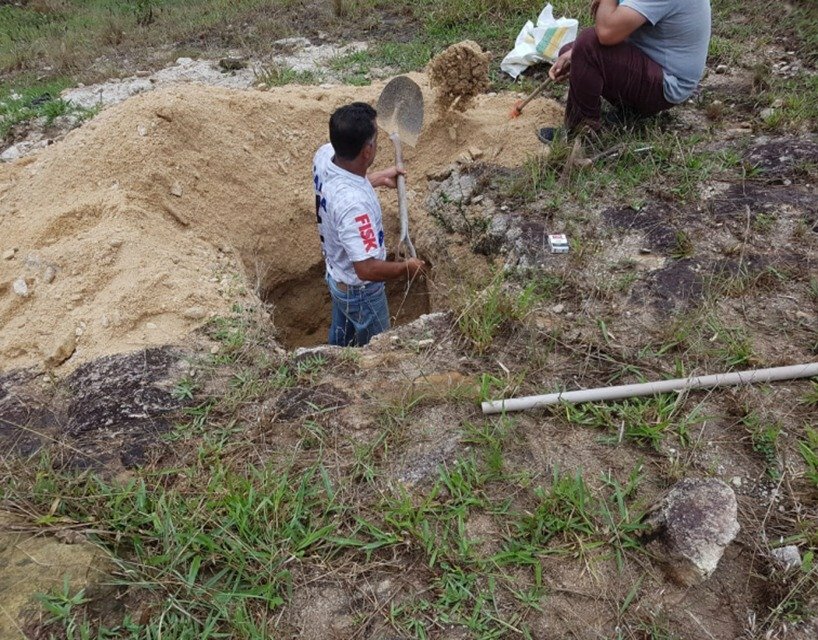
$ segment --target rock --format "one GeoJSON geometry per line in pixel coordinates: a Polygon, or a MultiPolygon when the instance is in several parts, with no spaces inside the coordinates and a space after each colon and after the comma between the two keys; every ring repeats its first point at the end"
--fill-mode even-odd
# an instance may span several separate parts
{"type": "Polygon", "coordinates": [[[202,307],[194,306],[186,309],[182,314],[183,317],[187,319],[196,320],[204,319],[208,314],[207,310],[202,307]]]}
{"type": "Polygon", "coordinates": [[[5,251],[2,255],[3,260],[11,260],[15,257],[17,250],[16,248],[12,248],[5,251]]]}
{"type": "Polygon", "coordinates": [[[716,73],[721,74],[726,73],[728,70],[728,66],[724,64],[720,64],[716,66],[715,71],[716,73]]]}
{"type": "Polygon", "coordinates": [[[137,132],[139,136],[144,137],[148,135],[148,128],[141,124],[140,123],[137,127],[137,132]]]}
{"type": "Polygon", "coordinates": [[[56,276],[56,271],[55,267],[48,265],[44,271],[43,278],[44,282],[48,284],[52,283],[56,276]]]}
{"type": "Polygon", "coordinates": [[[61,542],[68,545],[80,544],[86,541],[86,537],[79,531],[68,529],[64,529],[55,531],[54,537],[61,542]]]}
{"type": "Polygon", "coordinates": [[[211,347],[210,352],[212,355],[216,355],[220,352],[221,348],[221,346],[217,344],[211,347]]]}
{"type": "Polygon", "coordinates": [[[172,196],[178,197],[182,197],[183,193],[183,189],[181,184],[176,180],[171,187],[170,192],[172,196]]]}
{"type": "Polygon", "coordinates": [[[759,114],[761,118],[765,120],[770,118],[775,115],[775,109],[771,108],[766,108],[761,110],[759,114]]]}
{"type": "Polygon", "coordinates": [[[109,245],[114,248],[118,248],[122,246],[123,242],[123,240],[119,238],[115,238],[110,240],[109,241],[109,245]]]}
{"type": "Polygon", "coordinates": [[[45,363],[48,368],[54,368],[60,365],[69,359],[74,353],[76,349],[76,337],[75,333],[70,333],[60,342],[55,346],[46,358],[45,363]]]}
{"type": "Polygon", "coordinates": [[[737,506],[735,494],[729,486],[718,479],[685,479],[674,485],[661,501],[646,514],[644,521],[656,547],[657,557],[662,558],[671,577],[683,585],[692,586],[705,580],[713,574],[726,548],[734,539],[740,528],[737,519],[737,506]]]}
{"type": "Polygon", "coordinates": [[[25,521],[0,510],[0,603],[0,638],[22,638],[21,628],[27,612],[31,612],[36,595],[41,593],[62,592],[66,584],[72,595],[84,589],[90,590],[99,584],[111,580],[109,573],[115,569],[106,553],[101,548],[86,541],[77,540],[69,546],[57,538],[46,535],[34,535],[24,530],[25,521]],[[16,532],[11,528],[16,525],[22,529],[16,532]]]}
{"type": "Polygon", "coordinates": [[[26,280],[22,277],[18,277],[13,283],[12,288],[15,294],[22,297],[28,297],[30,292],[26,280]]]}
{"type": "Polygon", "coordinates": [[[771,105],[771,108],[775,109],[780,108],[784,106],[784,102],[782,99],[778,98],[778,99],[774,100],[771,105]]]}
{"type": "Polygon", "coordinates": [[[158,329],[158,325],[157,324],[152,322],[148,322],[145,327],[149,330],[154,330],[158,329]]]}
{"type": "Polygon", "coordinates": [[[558,314],[562,313],[565,309],[565,305],[563,304],[558,304],[554,306],[553,306],[551,310],[553,313],[558,314]]]}
{"type": "Polygon", "coordinates": [[[224,71],[235,71],[246,68],[248,65],[247,59],[243,57],[228,57],[219,60],[219,67],[224,71]]]}
{"type": "Polygon", "coordinates": [[[11,161],[15,160],[19,158],[23,155],[23,151],[20,147],[20,145],[12,145],[0,154],[0,160],[5,161],[11,161]]]}
{"type": "Polygon", "coordinates": [[[796,545],[789,545],[784,547],[773,549],[771,552],[771,559],[773,564],[779,569],[783,571],[787,571],[799,568],[802,563],[801,553],[796,545]]]}

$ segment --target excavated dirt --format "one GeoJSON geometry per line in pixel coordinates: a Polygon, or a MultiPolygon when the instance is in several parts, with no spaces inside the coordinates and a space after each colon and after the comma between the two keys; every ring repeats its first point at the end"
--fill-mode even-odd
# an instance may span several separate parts
{"type": "Polygon", "coordinates": [[[443,112],[449,109],[464,111],[471,105],[475,97],[487,91],[490,85],[489,76],[490,54],[484,52],[478,44],[472,41],[464,41],[451,46],[434,58],[429,66],[431,83],[437,90],[437,102],[443,112]]]}
{"type": "MultiPolygon", "coordinates": [[[[269,91],[240,91],[194,85],[160,90],[133,98],[100,114],[97,118],[40,153],[0,167],[0,360],[4,369],[33,366],[73,368],[97,357],[177,341],[212,316],[224,313],[237,304],[257,304],[257,293],[272,303],[275,322],[292,345],[323,342],[322,309],[321,257],[315,228],[309,163],[315,150],[326,141],[327,118],[336,107],[356,99],[375,103],[383,84],[366,87],[284,87],[269,91]]],[[[559,120],[558,106],[541,100],[520,119],[508,121],[509,95],[479,95],[467,113],[447,113],[444,119],[429,113],[416,149],[406,149],[412,229],[422,230],[430,222],[421,208],[428,178],[469,152],[495,165],[514,166],[539,149],[534,125],[559,120]]],[[[381,194],[387,229],[387,242],[397,236],[396,196],[386,191],[381,194]]],[[[417,314],[434,307],[422,290],[392,296],[393,315],[405,301],[414,301],[417,314]]],[[[427,106],[435,101],[426,75],[412,74],[424,91],[427,106]]],[[[382,146],[376,168],[390,164],[390,148],[382,146]]]]}

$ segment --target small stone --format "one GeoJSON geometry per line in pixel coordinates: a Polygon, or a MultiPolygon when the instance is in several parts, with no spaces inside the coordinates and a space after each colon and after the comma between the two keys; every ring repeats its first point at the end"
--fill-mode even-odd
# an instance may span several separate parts
{"type": "Polygon", "coordinates": [[[110,323],[109,319],[107,315],[103,315],[100,319],[100,323],[102,327],[106,328],[108,327],[110,323]]]}
{"type": "Polygon", "coordinates": [[[419,349],[427,348],[433,345],[435,341],[433,340],[435,339],[422,339],[424,340],[419,340],[416,344],[419,349]]]}
{"type": "Polygon", "coordinates": [[[17,251],[17,248],[12,248],[7,250],[2,254],[3,261],[4,260],[10,260],[14,259],[15,256],[17,251]]]}
{"type": "Polygon", "coordinates": [[[717,74],[722,74],[727,72],[728,70],[728,66],[724,64],[720,64],[718,65],[717,65],[715,70],[717,74]]]}
{"type": "Polygon", "coordinates": [[[774,100],[772,104],[771,103],[771,108],[775,109],[780,108],[784,106],[784,102],[782,99],[778,98],[779,99],[774,100]]]}
{"type": "Polygon", "coordinates": [[[73,334],[69,334],[60,342],[56,346],[46,358],[45,363],[50,369],[58,366],[70,358],[74,353],[76,349],[76,336],[73,334]]]}
{"type": "Polygon", "coordinates": [[[77,327],[75,330],[75,335],[76,337],[80,337],[82,336],[84,332],[84,328],[82,327],[77,327]]]}
{"type": "Polygon", "coordinates": [[[21,157],[23,152],[21,150],[19,145],[12,145],[0,154],[0,160],[5,161],[12,161],[17,159],[21,157]]]}
{"type": "Polygon", "coordinates": [[[783,547],[771,550],[771,559],[774,565],[779,569],[783,571],[799,568],[802,563],[801,553],[796,545],[790,545],[783,547]]]}
{"type": "Polygon", "coordinates": [[[183,193],[183,189],[181,184],[176,180],[171,187],[170,192],[172,196],[178,197],[182,197],[183,193]]]}
{"type": "Polygon", "coordinates": [[[158,329],[158,325],[152,322],[148,322],[145,327],[149,330],[154,330],[158,329]]]}
{"type": "Polygon", "coordinates": [[[742,485],[742,481],[741,477],[737,476],[732,478],[730,482],[736,487],[741,487],[742,485]]]}
{"type": "Polygon", "coordinates": [[[219,60],[219,67],[224,72],[240,70],[246,68],[248,65],[247,59],[243,57],[227,57],[219,60]]]}
{"type": "Polygon", "coordinates": [[[43,275],[43,279],[45,283],[49,284],[53,282],[56,276],[56,269],[52,266],[47,266],[45,270],[43,275]]]}
{"type": "Polygon", "coordinates": [[[141,124],[140,123],[137,127],[137,131],[139,136],[144,137],[148,135],[148,128],[141,124]]]}
{"type": "Polygon", "coordinates": [[[13,283],[12,287],[15,294],[22,297],[28,297],[29,293],[29,289],[27,283],[23,277],[18,277],[13,283]]]}
{"type": "Polygon", "coordinates": [[[559,303],[561,304],[554,305],[551,309],[552,313],[559,314],[565,311],[565,304],[559,303]]]}
{"type": "Polygon", "coordinates": [[[198,307],[194,306],[187,309],[182,314],[184,318],[194,320],[198,320],[207,317],[207,310],[202,307],[198,307]]]}
{"type": "Polygon", "coordinates": [[[120,238],[116,238],[109,240],[109,245],[114,248],[118,248],[122,246],[123,242],[124,241],[120,238]]]}
{"type": "Polygon", "coordinates": [[[221,346],[217,344],[212,347],[211,346],[210,352],[213,356],[219,353],[221,349],[221,346]]]}
{"type": "Polygon", "coordinates": [[[759,114],[761,118],[765,120],[770,118],[775,115],[775,110],[772,108],[766,108],[762,110],[761,110],[759,114]]]}
{"type": "Polygon", "coordinates": [[[55,532],[54,537],[61,542],[68,545],[80,544],[86,541],[86,537],[81,532],[69,529],[59,530],[55,532]]]}

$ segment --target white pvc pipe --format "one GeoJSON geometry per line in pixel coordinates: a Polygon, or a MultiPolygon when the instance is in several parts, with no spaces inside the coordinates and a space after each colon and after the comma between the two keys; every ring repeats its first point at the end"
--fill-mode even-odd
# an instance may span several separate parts
{"type": "Polygon", "coordinates": [[[526,410],[561,403],[576,403],[622,399],[632,397],[652,395],[676,391],[724,386],[749,384],[818,376],[818,362],[812,363],[772,368],[685,378],[637,384],[633,384],[584,390],[561,392],[544,395],[502,400],[482,402],[483,414],[492,414],[526,410]]]}

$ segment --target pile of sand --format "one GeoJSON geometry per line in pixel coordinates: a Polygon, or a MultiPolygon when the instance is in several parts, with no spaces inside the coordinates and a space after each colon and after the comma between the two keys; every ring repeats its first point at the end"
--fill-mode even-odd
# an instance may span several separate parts
{"type": "Polygon", "coordinates": [[[480,46],[472,41],[463,41],[449,47],[433,59],[430,64],[429,73],[432,86],[437,90],[437,101],[442,110],[452,109],[462,111],[470,107],[474,97],[487,91],[490,85],[489,78],[489,66],[492,55],[483,52],[480,46]]]}
{"type": "MultiPolygon", "coordinates": [[[[137,96],[109,110],[39,154],[0,167],[0,370],[47,364],[71,368],[94,357],[177,341],[212,315],[227,312],[236,300],[254,300],[254,292],[274,291],[308,273],[320,274],[322,261],[316,232],[311,177],[311,157],[326,140],[328,116],[337,107],[352,100],[376,101],[383,84],[368,87],[283,87],[270,92],[233,90],[189,85],[137,96]]],[[[480,96],[472,111],[439,120],[430,113],[416,149],[406,149],[413,225],[424,221],[425,174],[438,171],[470,150],[487,162],[514,166],[539,148],[533,130],[540,121],[557,122],[557,108],[542,101],[512,123],[507,118],[510,96],[480,96]]],[[[395,194],[382,192],[388,243],[397,234],[395,194]]],[[[383,143],[377,166],[391,164],[391,148],[383,143]]],[[[428,100],[432,97],[426,76],[414,73],[428,100]]]]}

